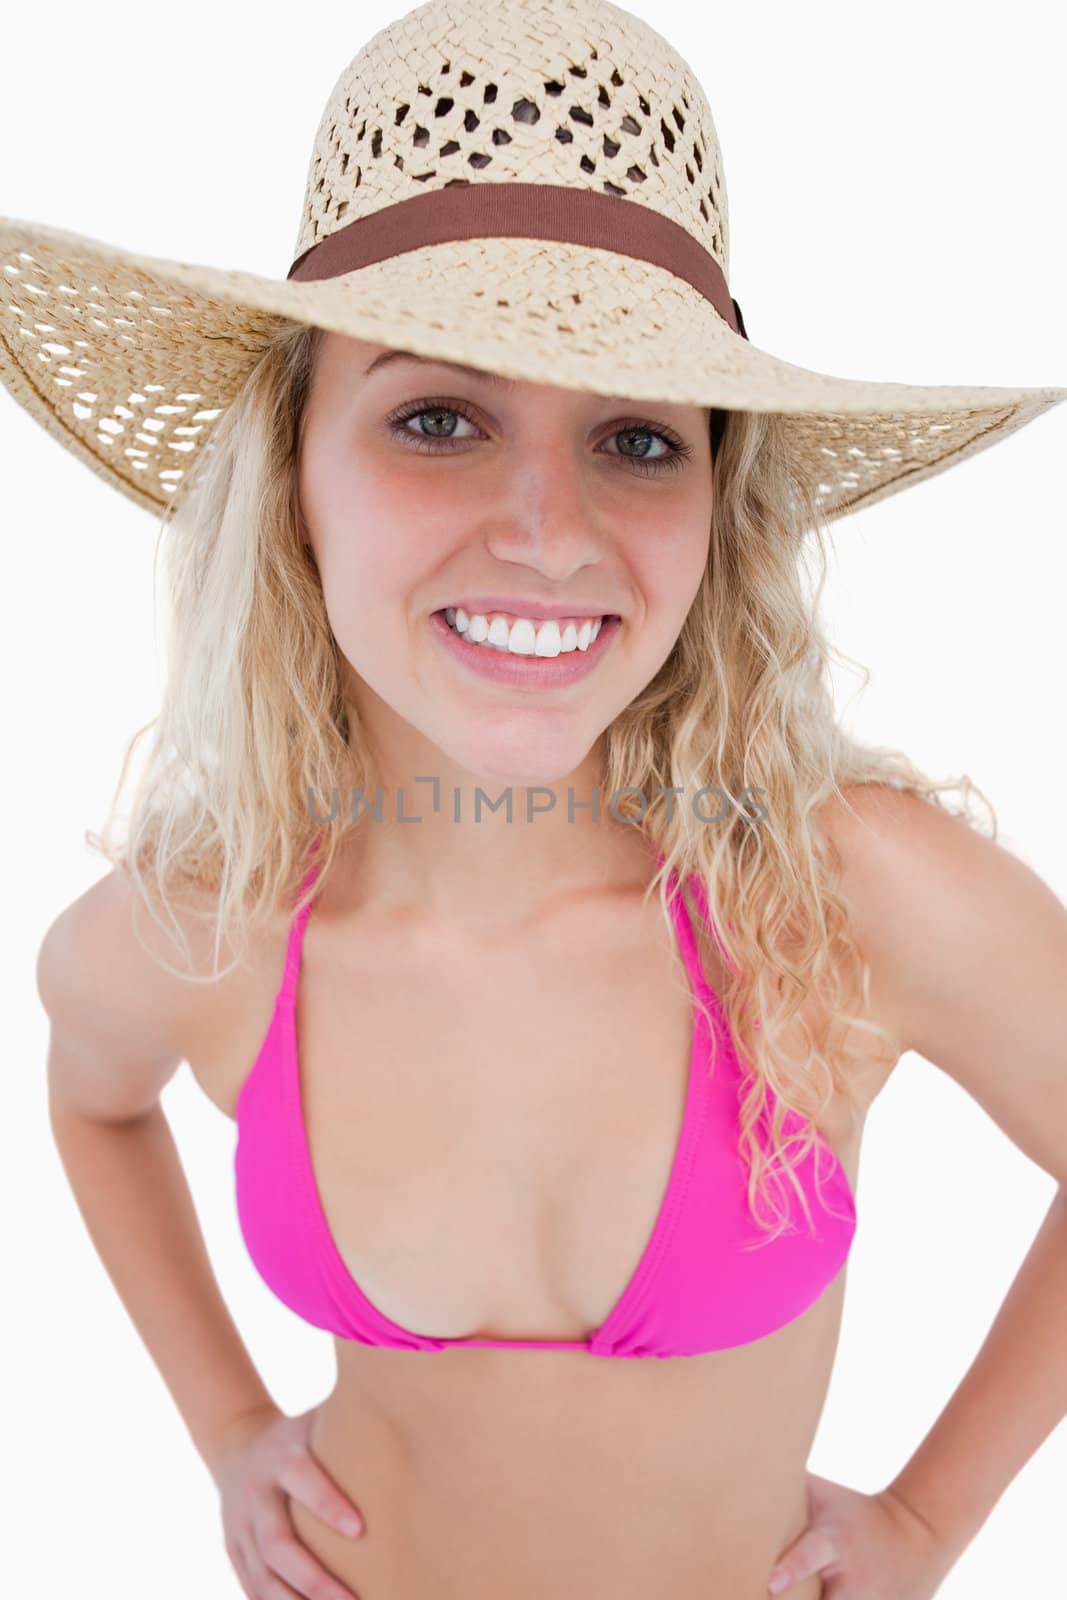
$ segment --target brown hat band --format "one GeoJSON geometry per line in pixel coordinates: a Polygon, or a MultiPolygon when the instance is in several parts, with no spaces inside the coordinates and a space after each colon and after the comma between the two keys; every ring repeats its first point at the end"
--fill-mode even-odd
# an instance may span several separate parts
{"type": "Polygon", "coordinates": [[[458,183],[392,204],[335,231],[296,257],[286,277],[295,281],[312,281],[338,276],[417,248],[455,240],[484,237],[520,237],[541,239],[610,250],[663,268],[687,282],[709,301],[734,332],[747,339],[739,303],[731,297],[720,264],[685,228],[647,206],[569,186],[518,182],[458,183]]]}

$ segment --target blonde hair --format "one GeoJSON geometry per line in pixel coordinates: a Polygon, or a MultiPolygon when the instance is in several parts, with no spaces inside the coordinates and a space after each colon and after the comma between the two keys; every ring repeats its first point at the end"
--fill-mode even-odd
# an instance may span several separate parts
{"type": "MultiPolygon", "coordinates": [[[[860,745],[835,718],[827,672],[831,651],[814,618],[825,575],[827,527],[784,446],[780,420],[773,413],[712,413],[714,504],[707,571],[673,649],[655,677],[605,731],[604,785],[619,818],[639,828],[665,857],[649,885],[669,920],[668,877],[694,881],[715,918],[690,917],[704,969],[715,938],[732,972],[719,998],[744,1074],[739,1126],[750,1212],[770,1242],[791,1220],[771,1198],[785,1176],[812,1221],[795,1169],[817,1140],[813,1121],[838,1091],[856,1107],[848,1034],[877,1035],[895,1060],[890,1033],[869,1015],[869,969],[852,937],[834,878],[839,863],[813,820],[820,805],[848,785],[878,783],[910,791],[943,809],[941,791],[962,790],[966,820],[972,795],[980,795],[997,830],[992,805],[969,779],[931,781],[900,752],[860,745]],[[819,994],[822,1023],[800,1062],[783,1059],[782,1033],[809,992],[819,994]],[[720,794],[726,817],[709,827],[692,801],[702,788],[720,794]],[[805,592],[806,557],[814,551],[820,580],[813,594],[805,592]],[[802,1118],[800,1133],[784,1137],[788,1112],[802,1118]],[[753,818],[746,795],[754,791],[765,816],[753,818]],[[647,803],[673,789],[675,803],[647,803]]],[[[321,329],[282,320],[177,499],[164,512],[168,617],[167,672],[160,713],[129,742],[102,835],[87,833],[89,843],[129,878],[152,917],[177,889],[208,890],[216,956],[224,939],[240,951],[253,925],[282,903],[299,909],[319,893],[337,853],[361,816],[323,829],[311,799],[340,790],[371,794],[376,782],[345,699],[340,651],[329,625],[314,556],[302,540],[296,467],[321,329]],[[125,840],[116,840],[118,802],[138,740],[151,727],[155,735],[135,788],[125,840]],[[316,843],[322,871],[305,896],[299,888],[316,843]]]]}

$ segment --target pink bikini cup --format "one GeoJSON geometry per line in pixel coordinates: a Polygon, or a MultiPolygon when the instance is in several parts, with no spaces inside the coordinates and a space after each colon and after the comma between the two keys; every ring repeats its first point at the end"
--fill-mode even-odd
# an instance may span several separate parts
{"type": "MultiPolygon", "coordinates": [[[[252,1261],[272,1292],[299,1317],[340,1337],[372,1345],[433,1351],[456,1345],[487,1348],[578,1349],[600,1357],[670,1357],[702,1354],[760,1339],[801,1315],[833,1281],[848,1256],[856,1224],[855,1199],[845,1172],[821,1136],[796,1171],[816,1229],[812,1234],[790,1183],[782,1181],[779,1203],[788,1207],[791,1227],[770,1243],[749,1215],[745,1187],[746,1170],[738,1148],[738,1095],[741,1069],[718,998],[704,979],[687,909],[672,873],[669,885],[674,921],[691,985],[708,1002],[713,1028],[696,1005],[687,1099],[670,1177],[644,1251],[613,1309],[590,1339],[577,1341],[455,1339],[425,1336],[393,1322],[373,1305],[348,1271],[328,1227],[313,1174],[302,1111],[295,1028],[295,1006],[302,940],[311,905],[292,921],[284,976],[267,1033],[238,1099],[235,1180],[239,1222],[252,1261]],[[820,1185],[816,1190],[814,1160],[818,1158],[820,1185]]],[[[703,887],[695,878],[691,885],[702,915],[708,917],[703,887]]],[[[788,1135],[804,1125],[791,1110],[784,1125],[788,1135]]],[[[303,882],[309,885],[319,868],[314,864],[303,882]]]]}

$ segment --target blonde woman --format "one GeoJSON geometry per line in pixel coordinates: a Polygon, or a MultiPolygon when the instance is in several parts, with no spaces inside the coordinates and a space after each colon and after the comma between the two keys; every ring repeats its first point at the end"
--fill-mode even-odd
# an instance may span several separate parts
{"type": "Polygon", "coordinates": [[[725,194],[711,113],[690,68],[643,22],[601,1],[493,8],[451,2],[415,11],[376,35],[339,78],[319,126],[294,264],[283,283],[145,259],[22,223],[0,233],[24,344],[5,346],[4,377],[15,396],[120,492],[165,515],[170,674],[124,832],[98,840],[114,869],[57,917],[39,950],[38,987],[50,1020],[49,1105],[57,1146],[91,1234],[217,1485],[226,1551],[249,1600],[626,1596],[930,1600],[1011,1478],[1063,1414],[1067,1105],[1061,996],[1067,973],[1067,913],[1047,887],[980,827],[974,784],[931,779],[902,754],[861,747],[836,723],[804,566],[830,519],[981,450],[1065,397],[1063,390],[905,388],[811,374],[752,346],[729,284],[725,194]],[[893,1481],[869,1495],[805,1472],[840,1329],[864,1118],[906,1049],[943,1065],[1061,1187],[995,1332],[939,1423],[893,1481]],[[287,1416],[263,1386],[213,1280],[159,1095],[181,1061],[237,1127],[235,1193],[250,1257],[281,1301],[336,1339],[337,1384],[321,1405],[287,1416]],[[1001,949],[1014,951],[1011,994],[986,982],[1001,949]],[[32,314],[47,295],[54,369],[32,314]],[[1029,1042],[1002,1071],[1005,1036],[1029,1042]]]}

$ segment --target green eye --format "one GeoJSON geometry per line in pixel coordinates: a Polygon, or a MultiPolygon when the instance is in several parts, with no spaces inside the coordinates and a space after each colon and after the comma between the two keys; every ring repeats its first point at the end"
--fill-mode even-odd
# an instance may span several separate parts
{"type": "MultiPolygon", "coordinates": [[[[478,424],[461,402],[425,400],[408,407],[387,419],[391,434],[407,445],[428,454],[448,453],[456,440],[454,435],[432,436],[411,431],[407,424],[415,419],[425,417],[461,417],[476,428],[478,424]]],[[[678,470],[692,455],[692,447],[680,440],[667,428],[639,422],[631,422],[611,431],[605,438],[616,439],[625,437],[658,439],[669,448],[670,454],[660,457],[618,456],[644,476],[667,470],[678,470]]]]}

